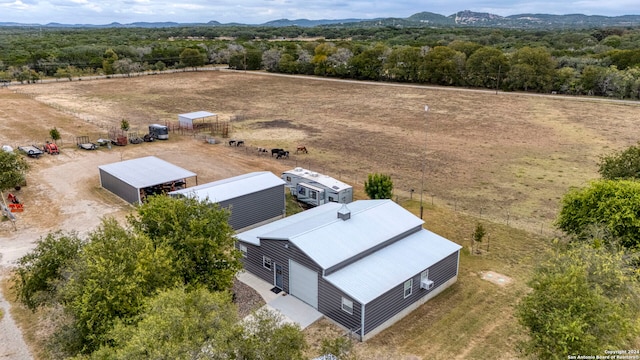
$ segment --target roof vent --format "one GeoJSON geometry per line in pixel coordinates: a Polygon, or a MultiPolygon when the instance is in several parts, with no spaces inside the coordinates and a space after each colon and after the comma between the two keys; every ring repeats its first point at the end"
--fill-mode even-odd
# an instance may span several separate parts
{"type": "Polygon", "coordinates": [[[349,219],[351,214],[350,209],[345,205],[347,204],[343,204],[341,208],[338,210],[337,217],[342,220],[345,221],[349,219]]]}

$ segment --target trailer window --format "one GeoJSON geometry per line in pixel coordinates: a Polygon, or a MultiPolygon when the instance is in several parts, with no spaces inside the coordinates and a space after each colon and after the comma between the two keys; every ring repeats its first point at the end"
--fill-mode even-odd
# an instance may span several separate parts
{"type": "Polygon", "coordinates": [[[307,196],[306,195],[306,189],[304,187],[300,187],[298,191],[299,195],[307,196]]]}
{"type": "Polygon", "coordinates": [[[287,182],[291,182],[291,177],[290,176],[286,176],[286,180],[287,182]]]}
{"type": "Polygon", "coordinates": [[[317,192],[315,191],[310,191],[310,197],[313,199],[317,199],[317,192]]]}
{"type": "Polygon", "coordinates": [[[337,202],[334,197],[330,196],[328,198],[329,202],[337,202]]]}

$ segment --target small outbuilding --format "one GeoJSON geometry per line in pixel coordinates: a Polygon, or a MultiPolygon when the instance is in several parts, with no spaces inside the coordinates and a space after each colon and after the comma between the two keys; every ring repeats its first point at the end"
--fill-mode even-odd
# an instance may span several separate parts
{"type": "Polygon", "coordinates": [[[284,217],[286,208],[285,197],[285,182],[273,173],[266,171],[254,172],[197,186],[175,191],[169,193],[170,196],[183,196],[196,198],[200,201],[208,201],[219,204],[223,208],[230,209],[229,224],[237,231],[247,230],[253,227],[259,226],[284,217]]]}
{"type": "Polygon", "coordinates": [[[191,130],[197,127],[197,122],[204,123],[215,121],[218,119],[217,114],[204,111],[198,111],[196,112],[187,113],[183,114],[179,114],[178,117],[180,128],[189,129],[191,130]]]}
{"type": "Polygon", "coordinates": [[[328,203],[241,233],[236,235],[245,270],[272,284],[276,288],[301,300],[345,328],[364,341],[390,326],[456,282],[458,274],[459,258],[461,246],[423,228],[424,221],[390,200],[360,200],[348,204],[328,203]]]}
{"type": "Polygon", "coordinates": [[[153,156],[146,157],[123,161],[115,163],[98,166],[101,186],[130,203],[135,204],[141,203],[147,195],[157,194],[167,192],[186,187],[188,178],[194,178],[197,185],[197,175],[194,173],[153,156]]]}

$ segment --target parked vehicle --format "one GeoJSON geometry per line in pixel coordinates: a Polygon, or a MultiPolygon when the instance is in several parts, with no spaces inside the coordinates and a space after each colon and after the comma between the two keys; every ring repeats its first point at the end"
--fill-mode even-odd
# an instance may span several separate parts
{"type": "Polygon", "coordinates": [[[352,186],[331,177],[298,167],[291,170],[283,172],[281,177],[286,183],[286,187],[290,189],[291,194],[296,197],[298,201],[313,206],[318,206],[330,202],[345,203],[349,203],[353,201],[353,191],[352,186]]]}
{"type": "Polygon", "coordinates": [[[86,150],[95,150],[99,147],[98,146],[97,144],[91,142],[88,136],[78,136],[80,137],[76,137],[76,141],[78,148],[86,150]]]}
{"type": "Polygon", "coordinates": [[[57,145],[57,144],[47,141],[43,146],[43,151],[51,155],[55,155],[59,154],[59,149],[57,145]]]}
{"type": "Polygon", "coordinates": [[[149,135],[153,138],[161,140],[168,140],[169,136],[169,131],[167,126],[156,124],[151,124],[153,125],[149,125],[149,135]]]}
{"type": "Polygon", "coordinates": [[[18,147],[18,149],[30,157],[37,158],[44,153],[41,149],[34,145],[28,145],[26,146],[22,146],[18,147]]]}

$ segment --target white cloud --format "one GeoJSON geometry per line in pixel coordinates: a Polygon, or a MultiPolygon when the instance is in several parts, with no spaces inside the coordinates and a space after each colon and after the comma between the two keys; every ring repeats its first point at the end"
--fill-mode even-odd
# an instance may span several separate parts
{"type": "Polygon", "coordinates": [[[112,22],[127,23],[141,21],[207,22],[213,20],[224,23],[235,22],[250,24],[258,24],[282,18],[295,19],[331,19],[354,18],[368,19],[380,17],[407,17],[419,12],[428,11],[448,16],[458,11],[467,10],[492,13],[504,16],[525,13],[538,13],[559,14],[582,13],[588,15],[604,15],[611,16],[627,14],[640,14],[640,0],[617,0],[613,1],[591,0],[560,1],[542,0],[464,0],[460,1],[442,0],[419,1],[411,0],[384,1],[380,0],[365,1],[359,0],[223,0],[213,2],[205,0],[168,1],[134,0],[114,0],[106,2],[95,0],[0,0],[0,22],[49,23],[49,22],[106,24],[112,22]]]}

